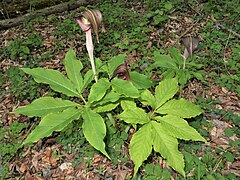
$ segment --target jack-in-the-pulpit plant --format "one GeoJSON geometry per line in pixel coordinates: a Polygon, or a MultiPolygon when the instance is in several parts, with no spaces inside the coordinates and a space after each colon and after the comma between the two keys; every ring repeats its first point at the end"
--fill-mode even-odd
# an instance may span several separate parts
{"type": "Polygon", "coordinates": [[[89,56],[95,80],[97,83],[98,78],[97,77],[96,70],[93,53],[94,52],[94,48],[91,31],[93,29],[96,35],[97,41],[99,44],[98,30],[100,25],[102,21],[102,15],[100,11],[98,10],[87,10],[83,12],[82,12],[80,16],[77,18],[77,22],[81,28],[86,34],[86,46],[89,56]]]}
{"type": "MultiPolygon", "coordinates": [[[[206,141],[195,129],[190,126],[184,118],[192,118],[202,113],[202,110],[197,106],[183,99],[172,99],[178,90],[178,82],[176,78],[165,79],[156,86],[154,95],[148,90],[153,84],[149,78],[137,72],[129,72],[130,77],[129,81],[117,78],[113,78],[110,82],[108,78],[101,78],[88,89],[87,88],[93,79],[93,73],[91,69],[84,74],[79,73],[83,67],[81,62],[76,57],[74,51],[70,48],[63,62],[67,73],[66,76],[56,70],[41,68],[21,68],[24,72],[32,76],[36,82],[48,84],[54,90],[58,92],[83,101],[73,101],[45,96],[35,100],[30,104],[16,109],[13,113],[25,115],[31,117],[36,116],[42,118],[38,125],[29,135],[23,144],[32,143],[36,142],[42,138],[50,136],[55,131],[60,131],[67,127],[72,121],[81,121],[83,134],[88,142],[96,149],[110,159],[108,154],[105,149],[105,144],[104,139],[106,135],[106,114],[117,108],[120,113],[116,116],[115,110],[113,117],[122,120],[136,128],[136,132],[133,136],[130,142],[130,156],[135,165],[134,170],[134,176],[142,164],[151,154],[152,150],[159,152],[162,157],[166,159],[169,165],[185,177],[183,154],[178,149],[178,139],[198,141],[206,141]],[[142,104],[140,108],[136,105],[135,100],[139,100],[142,104]],[[83,93],[89,92],[88,97],[83,96],[83,93]],[[122,113],[119,108],[123,109],[122,113]]],[[[109,76],[113,74],[119,66],[124,63],[125,55],[118,55],[109,60],[107,64],[104,64],[97,58],[97,67],[101,67],[101,71],[105,71],[109,76]]]]}
{"type": "Polygon", "coordinates": [[[205,82],[204,78],[204,74],[202,73],[201,69],[203,66],[202,64],[198,64],[193,62],[194,61],[186,62],[186,60],[188,56],[192,57],[193,51],[197,46],[197,44],[193,44],[198,40],[194,39],[191,39],[193,40],[188,40],[190,41],[188,45],[186,45],[185,52],[187,51],[187,53],[184,53],[184,57],[178,49],[171,47],[167,49],[167,52],[171,55],[166,55],[165,53],[161,54],[158,50],[154,52],[152,68],[157,68],[161,67],[163,77],[167,79],[168,78],[176,77],[181,87],[181,88],[185,86],[190,79],[194,77],[203,82],[205,82]],[[189,55],[187,49],[189,49],[189,55]],[[185,65],[187,65],[187,68],[185,68],[185,65]]]}
{"type": "Polygon", "coordinates": [[[123,109],[122,113],[117,116],[125,122],[135,125],[139,123],[140,127],[138,130],[133,136],[130,142],[130,156],[135,165],[134,170],[135,175],[138,169],[147,158],[151,155],[152,149],[161,154],[162,157],[166,159],[169,165],[175,170],[184,176],[185,176],[183,154],[178,149],[178,139],[197,141],[206,141],[195,129],[188,125],[187,121],[183,118],[191,118],[200,115],[203,111],[199,107],[184,99],[172,99],[178,90],[178,82],[176,78],[169,79],[165,79],[156,86],[154,95],[147,89],[142,91],[140,95],[140,102],[144,105],[152,108],[141,108],[137,107],[135,102],[127,100],[120,102],[123,109]],[[146,111],[146,109],[153,109],[150,111],[146,111]]]}

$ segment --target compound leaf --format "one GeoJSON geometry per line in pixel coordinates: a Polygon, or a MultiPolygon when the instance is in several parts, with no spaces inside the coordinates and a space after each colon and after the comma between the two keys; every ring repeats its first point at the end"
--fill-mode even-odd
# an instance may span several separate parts
{"type": "Polygon", "coordinates": [[[178,65],[182,64],[184,60],[183,61],[183,57],[178,49],[172,47],[167,49],[170,53],[171,54],[173,59],[177,62],[178,65]]]}
{"type": "Polygon", "coordinates": [[[176,116],[184,118],[189,118],[194,117],[201,114],[203,111],[200,107],[184,99],[180,99],[178,100],[172,99],[174,100],[171,100],[166,103],[158,109],[157,110],[158,113],[163,114],[167,114],[176,116]]]}
{"type": "Polygon", "coordinates": [[[32,69],[28,68],[22,68],[23,71],[28,74],[32,75],[35,81],[39,83],[42,83],[49,84],[52,89],[58,92],[60,92],[68,96],[74,96],[79,97],[79,94],[74,86],[70,80],[66,78],[63,74],[56,70],[51,69],[37,68],[32,69]]]}
{"type": "Polygon", "coordinates": [[[84,109],[82,113],[83,122],[82,126],[84,135],[88,141],[93,147],[101,152],[110,159],[110,158],[105,150],[105,144],[103,140],[106,135],[106,127],[103,118],[97,113],[91,110],[85,109],[84,109]]]}
{"type": "Polygon", "coordinates": [[[158,66],[166,68],[174,69],[178,69],[176,62],[171,57],[167,55],[162,55],[157,51],[154,52],[154,56],[153,58],[155,62],[153,65],[154,67],[158,67],[158,66]]]}
{"type": "Polygon", "coordinates": [[[105,95],[101,100],[102,101],[100,101],[95,104],[100,105],[101,105],[111,102],[115,102],[119,100],[120,96],[119,94],[113,91],[111,91],[105,95]]]}
{"type": "Polygon", "coordinates": [[[190,72],[183,69],[180,69],[176,71],[176,76],[178,79],[179,84],[183,87],[191,77],[191,73],[190,72]]]}
{"type": "Polygon", "coordinates": [[[20,108],[16,109],[13,113],[18,114],[22,114],[30,117],[37,116],[42,117],[50,113],[53,113],[62,111],[70,107],[75,107],[79,105],[79,104],[76,103],[68,100],[64,100],[60,98],[46,97],[41,97],[41,98],[34,100],[32,103],[20,108]]]}
{"type": "Polygon", "coordinates": [[[80,117],[81,111],[80,109],[73,108],[69,108],[61,112],[48,114],[49,115],[44,116],[37,127],[33,130],[23,144],[31,143],[36,142],[40,139],[46,137],[50,136],[54,131],[60,131],[63,129],[70,123],[74,120],[78,119],[80,117]]]}

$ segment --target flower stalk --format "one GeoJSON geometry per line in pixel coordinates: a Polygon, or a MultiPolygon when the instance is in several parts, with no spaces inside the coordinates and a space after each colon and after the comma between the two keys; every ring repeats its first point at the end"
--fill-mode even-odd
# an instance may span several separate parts
{"type": "Polygon", "coordinates": [[[90,60],[94,76],[96,83],[98,80],[96,70],[93,53],[94,51],[94,47],[92,38],[91,29],[95,32],[97,41],[99,44],[98,31],[98,30],[102,20],[102,16],[100,11],[96,10],[87,10],[83,12],[82,12],[80,16],[78,17],[77,22],[81,28],[86,34],[86,46],[90,60]]]}

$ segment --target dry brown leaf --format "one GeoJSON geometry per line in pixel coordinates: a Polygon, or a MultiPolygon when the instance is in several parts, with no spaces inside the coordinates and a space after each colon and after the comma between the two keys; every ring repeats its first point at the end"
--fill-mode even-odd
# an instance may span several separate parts
{"type": "Polygon", "coordinates": [[[126,174],[127,176],[128,172],[127,170],[121,170],[123,171],[119,170],[113,174],[117,175],[115,176],[115,180],[125,180],[126,178],[126,174]]]}
{"type": "Polygon", "coordinates": [[[39,153],[36,152],[32,159],[32,163],[35,169],[38,171],[38,162],[40,158],[41,160],[42,155],[43,154],[39,153]]]}
{"type": "Polygon", "coordinates": [[[35,180],[35,178],[31,175],[29,171],[27,171],[25,175],[25,179],[28,180],[35,180]]]}
{"type": "Polygon", "coordinates": [[[22,163],[19,169],[20,173],[24,173],[25,171],[29,169],[29,165],[25,162],[26,163],[22,163]]]}

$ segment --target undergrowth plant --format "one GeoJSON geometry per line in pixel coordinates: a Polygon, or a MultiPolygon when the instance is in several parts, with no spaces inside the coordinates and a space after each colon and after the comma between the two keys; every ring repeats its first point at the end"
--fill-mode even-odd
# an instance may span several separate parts
{"type": "Polygon", "coordinates": [[[7,178],[7,173],[9,169],[9,166],[11,162],[13,157],[15,156],[17,151],[22,147],[21,143],[23,139],[23,136],[19,135],[26,127],[26,125],[17,121],[15,121],[8,126],[9,127],[4,127],[1,122],[0,127],[0,155],[1,153],[0,160],[0,175],[1,179],[7,178]]]}
{"type": "MultiPolygon", "coordinates": [[[[69,96],[72,101],[59,98],[55,98],[46,96],[36,99],[30,104],[15,110],[14,113],[26,115],[30,117],[41,117],[41,120],[37,127],[31,132],[23,144],[33,143],[42,138],[50,136],[55,131],[63,131],[73,120],[82,121],[81,126],[84,136],[91,145],[110,159],[110,157],[106,149],[104,139],[106,135],[106,123],[104,119],[111,111],[117,108],[119,113],[116,117],[133,126],[137,130],[130,142],[130,155],[135,165],[134,170],[134,176],[142,164],[151,154],[152,149],[162,155],[167,161],[170,166],[185,177],[183,154],[178,149],[178,139],[198,141],[206,141],[195,129],[188,125],[188,122],[183,118],[192,118],[204,112],[199,107],[183,99],[172,99],[178,90],[178,80],[175,78],[166,79],[157,85],[153,94],[147,89],[152,86],[152,82],[144,75],[134,72],[130,72],[131,81],[128,81],[115,78],[110,82],[107,78],[102,77],[96,82],[90,86],[94,76],[91,69],[84,74],[80,73],[83,68],[81,61],[77,60],[75,52],[70,48],[63,62],[66,70],[66,76],[57,70],[41,68],[21,68],[24,72],[32,76],[36,82],[47,84],[54,90],[67,96],[69,96]],[[141,104],[135,102],[139,100],[141,104]],[[86,98],[86,92],[89,92],[86,98]]],[[[96,66],[99,72],[111,75],[118,66],[124,62],[125,55],[119,55],[112,58],[108,63],[104,63],[97,59],[96,66]]]]}
{"type": "Polygon", "coordinates": [[[177,77],[179,84],[180,84],[182,88],[188,81],[189,80],[194,77],[203,82],[205,82],[204,77],[204,75],[201,69],[204,65],[202,64],[198,64],[192,61],[189,61],[189,57],[187,60],[186,64],[186,68],[184,68],[184,61],[183,57],[178,49],[172,47],[167,49],[170,55],[161,54],[159,51],[155,51],[153,56],[154,64],[151,66],[154,68],[159,67],[163,68],[164,72],[163,73],[164,78],[170,78],[177,77]]]}
{"type": "Polygon", "coordinates": [[[14,95],[13,96],[17,98],[21,101],[25,99],[27,95],[27,99],[32,100],[40,96],[40,92],[41,88],[40,85],[35,82],[32,78],[28,78],[26,77],[24,72],[17,67],[10,67],[7,71],[7,77],[4,77],[4,81],[6,79],[7,82],[10,82],[10,86],[8,87],[11,87],[6,90],[6,93],[10,92],[14,95]],[[28,83],[24,84],[21,82],[28,80],[28,83]]]}
{"type": "Polygon", "coordinates": [[[42,36],[37,33],[34,31],[29,34],[27,38],[21,39],[23,38],[18,38],[15,40],[10,40],[9,42],[9,46],[0,50],[1,53],[3,58],[7,56],[9,56],[12,60],[16,59],[21,61],[22,60],[26,60],[31,53],[33,51],[40,47],[41,47],[42,41],[42,36]]]}

